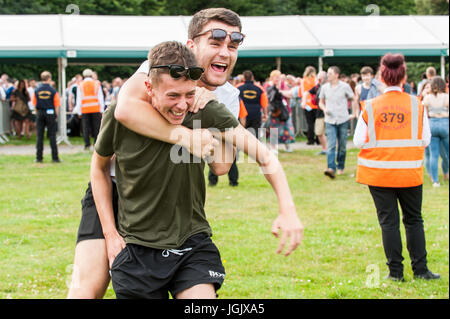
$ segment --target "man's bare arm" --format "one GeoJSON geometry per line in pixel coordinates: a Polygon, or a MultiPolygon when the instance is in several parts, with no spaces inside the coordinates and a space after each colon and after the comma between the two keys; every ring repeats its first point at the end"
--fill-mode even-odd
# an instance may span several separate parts
{"type": "Polygon", "coordinates": [[[279,207],[279,214],[272,227],[272,233],[278,238],[280,228],[282,232],[280,244],[276,253],[281,253],[285,245],[288,238],[290,237],[290,244],[288,249],[285,253],[286,257],[298,246],[302,239],[303,235],[303,226],[297,215],[295,206],[283,168],[275,155],[254,136],[248,130],[240,126],[221,134],[222,138],[227,142],[241,149],[249,156],[255,160],[261,168],[267,181],[270,183],[276,194],[279,207]]]}
{"type": "Polygon", "coordinates": [[[109,262],[110,268],[117,254],[126,246],[124,239],[117,232],[113,210],[112,201],[112,183],[110,175],[110,163],[111,157],[103,157],[94,151],[91,162],[91,182],[92,190],[96,207],[102,227],[104,236],[106,241],[109,262]]]}

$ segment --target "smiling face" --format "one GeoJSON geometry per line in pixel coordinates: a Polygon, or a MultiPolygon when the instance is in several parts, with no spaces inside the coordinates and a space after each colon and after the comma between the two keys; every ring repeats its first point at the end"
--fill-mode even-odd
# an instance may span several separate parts
{"type": "Polygon", "coordinates": [[[159,112],[170,124],[177,125],[182,124],[188,109],[192,105],[195,96],[196,82],[182,77],[178,79],[174,79],[168,74],[161,74],[158,79],[157,83],[150,83],[150,79],[146,84],[148,93],[152,100],[152,104],[159,112]]]}
{"type": "MultiPolygon", "coordinates": [[[[205,72],[200,80],[208,89],[213,89],[224,84],[230,76],[236,63],[237,58],[238,44],[231,42],[230,36],[228,36],[222,41],[212,39],[212,32],[207,32],[206,34],[187,41],[187,46],[193,51],[200,66],[204,68],[205,72]]],[[[222,22],[213,20],[208,23],[204,26],[199,34],[200,34],[208,30],[217,28],[225,30],[229,33],[236,31],[240,32],[239,27],[228,25],[222,22]]]]}

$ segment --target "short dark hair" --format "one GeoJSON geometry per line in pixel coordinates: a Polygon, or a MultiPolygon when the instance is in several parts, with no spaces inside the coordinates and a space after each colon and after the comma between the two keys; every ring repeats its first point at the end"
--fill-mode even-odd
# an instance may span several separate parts
{"type": "Polygon", "coordinates": [[[338,75],[341,73],[339,72],[341,72],[339,67],[335,66],[330,66],[329,69],[333,70],[333,72],[338,75]]]}
{"type": "MultiPolygon", "coordinates": [[[[197,62],[195,57],[192,51],[185,45],[179,42],[175,41],[167,41],[159,44],[152,48],[148,55],[149,67],[157,65],[163,65],[176,64],[181,65],[185,67],[192,67],[197,66],[197,62]]],[[[164,73],[169,74],[169,68],[158,68],[156,69],[151,69],[149,73],[153,84],[157,84],[159,75],[164,73]]]]}
{"type": "Polygon", "coordinates": [[[247,70],[243,72],[243,74],[245,81],[252,81],[253,79],[253,75],[252,71],[248,70],[247,70]]]}
{"type": "Polygon", "coordinates": [[[201,32],[204,26],[211,21],[219,21],[231,26],[235,26],[239,27],[240,32],[242,29],[242,25],[238,14],[231,10],[224,8],[207,8],[209,9],[204,9],[196,13],[192,18],[189,24],[188,33],[189,39],[192,39],[201,32]]]}
{"type": "Polygon", "coordinates": [[[373,69],[369,66],[364,66],[363,68],[362,66],[360,73],[363,74],[369,74],[374,75],[374,73],[373,69]]]}

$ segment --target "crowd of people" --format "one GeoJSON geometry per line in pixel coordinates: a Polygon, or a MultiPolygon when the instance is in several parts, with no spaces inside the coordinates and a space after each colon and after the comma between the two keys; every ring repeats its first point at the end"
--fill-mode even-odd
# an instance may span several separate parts
{"type": "MultiPolygon", "coordinates": [[[[322,149],[317,155],[327,155],[327,168],[323,173],[332,179],[344,173],[345,166],[347,138],[350,131],[350,121],[358,118],[361,112],[363,102],[382,95],[387,86],[380,78],[380,71],[376,72],[369,66],[362,67],[359,74],[344,75],[337,66],[330,66],[327,71],[316,72],[314,66],[307,66],[302,77],[283,74],[275,69],[263,83],[255,81],[252,72],[247,70],[229,81],[240,90],[240,97],[247,110],[246,127],[253,132],[263,129],[269,138],[269,144],[273,153],[278,153],[278,144],[285,144],[285,152],[292,152],[291,143],[295,142],[294,126],[305,133],[308,145],[319,144],[322,149]],[[307,126],[303,128],[294,116],[302,111],[307,126]],[[270,134],[270,129],[276,129],[277,134],[270,134]]],[[[422,101],[427,110],[433,133],[432,143],[426,148],[425,155],[426,169],[435,187],[439,187],[437,167],[440,155],[442,159],[442,168],[444,180],[449,180],[448,155],[448,83],[438,76],[434,67],[428,67],[416,90],[414,82],[403,82],[401,86],[403,92],[416,96],[422,101]]]]}
{"type": "MultiPolygon", "coordinates": [[[[346,142],[350,129],[350,121],[358,119],[361,109],[361,102],[374,98],[382,94],[385,87],[379,76],[370,66],[363,66],[360,72],[349,75],[343,74],[337,66],[330,66],[327,71],[317,72],[313,66],[307,66],[301,77],[273,70],[264,81],[256,81],[252,71],[248,70],[230,79],[229,83],[240,90],[241,111],[240,122],[260,139],[267,136],[271,151],[278,154],[278,145],[283,144],[285,152],[292,152],[291,144],[296,141],[296,132],[303,132],[307,138],[306,145],[321,145],[321,150],[316,155],[327,155],[327,168],[323,173],[333,179],[345,171],[346,142]],[[306,127],[297,118],[300,111],[305,119],[306,127]]],[[[119,91],[126,79],[116,77],[111,82],[105,81],[100,82],[95,71],[87,69],[81,74],[77,74],[67,83],[66,96],[66,108],[68,119],[68,136],[83,136],[86,150],[93,148],[100,126],[102,112],[110,105],[116,101],[119,91]],[[80,86],[85,82],[97,83],[90,89],[97,97],[98,105],[90,108],[82,107],[80,86]]],[[[428,67],[417,84],[405,81],[402,85],[402,91],[418,97],[430,111],[429,115],[435,135],[430,146],[425,149],[425,166],[435,188],[439,186],[437,167],[440,156],[444,180],[449,180],[448,149],[448,135],[445,122],[448,117],[448,82],[437,76],[435,67],[428,67]]],[[[30,138],[33,133],[38,133],[36,123],[36,113],[33,101],[34,92],[42,83],[33,78],[16,80],[3,73],[0,79],[0,100],[7,100],[11,109],[10,132],[11,136],[30,138]]],[[[238,186],[238,170],[234,162],[229,177],[231,186],[238,186]]],[[[217,176],[210,174],[210,186],[217,184],[217,176]]],[[[49,84],[56,90],[55,83],[52,79],[49,84]]]]}

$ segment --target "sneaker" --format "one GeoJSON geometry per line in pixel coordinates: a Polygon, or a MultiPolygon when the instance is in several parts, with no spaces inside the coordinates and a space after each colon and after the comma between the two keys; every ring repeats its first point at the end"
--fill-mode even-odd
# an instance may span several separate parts
{"type": "Polygon", "coordinates": [[[293,152],[292,148],[290,144],[285,144],[286,152],[288,153],[292,153],[293,152]]]}
{"type": "Polygon", "coordinates": [[[229,182],[229,186],[236,187],[237,187],[239,183],[237,182],[229,182]]]}
{"type": "Polygon", "coordinates": [[[321,151],[315,154],[318,155],[326,155],[327,153],[328,152],[321,150],[323,151],[321,151]]]}
{"type": "Polygon", "coordinates": [[[414,275],[415,280],[416,279],[433,280],[439,279],[442,277],[439,274],[433,273],[432,272],[428,270],[426,273],[417,275],[414,275]]]}
{"type": "Polygon", "coordinates": [[[389,274],[389,275],[386,276],[385,279],[397,282],[405,282],[403,275],[401,276],[393,276],[389,274]]]}
{"type": "Polygon", "coordinates": [[[330,169],[328,169],[324,171],[324,174],[332,179],[336,178],[335,177],[335,173],[334,170],[330,169]]]}
{"type": "Polygon", "coordinates": [[[439,182],[435,182],[431,185],[435,188],[436,188],[440,187],[440,183],[439,182]]]}
{"type": "Polygon", "coordinates": [[[337,175],[343,175],[344,174],[344,170],[342,169],[338,169],[337,171],[337,175]]]}
{"type": "Polygon", "coordinates": [[[52,162],[55,163],[61,163],[61,161],[58,157],[58,159],[53,159],[52,162]]]}

